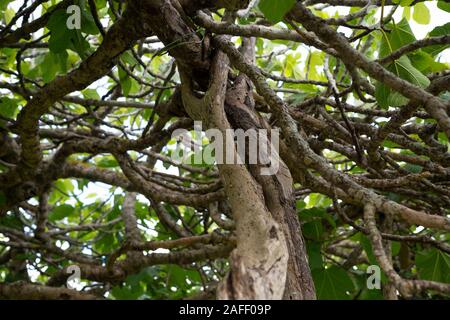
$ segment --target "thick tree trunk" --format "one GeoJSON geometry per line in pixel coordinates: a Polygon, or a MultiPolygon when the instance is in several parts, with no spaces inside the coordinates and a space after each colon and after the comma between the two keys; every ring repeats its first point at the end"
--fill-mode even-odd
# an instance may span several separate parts
{"type": "MultiPolygon", "coordinates": [[[[280,224],[286,241],[289,259],[284,299],[315,299],[315,290],[310,270],[305,247],[297,214],[295,208],[295,200],[293,194],[293,180],[288,168],[276,153],[276,159],[269,159],[273,161],[278,161],[279,170],[273,175],[260,175],[261,165],[251,165],[250,170],[252,175],[262,189],[265,204],[274,219],[280,224]]],[[[229,121],[233,128],[246,130],[253,129],[271,129],[267,122],[257,114],[253,97],[253,86],[247,76],[241,74],[234,82],[233,87],[227,91],[226,110],[229,121]]],[[[243,39],[242,52],[247,59],[254,62],[255,38],[243,39]]],[[[276,151],[268,149],[268,154],[276,151]]]]}
{"type": "MultiPolygon", "coordinates": [[[[237,247],[232,253],[230,259],[230,271],[217,290],[218,299],[281,299],[284,293],[287,270],[288,254],[285,240],[282,230],[267,208],[261,188],[244,165],[236,164],[219,164],[220,175],[223,181],[229,204],[232,210],[236,226],[237,247]]],[[[231,128],[225,113],[224,106],[227,89],[228,69],[228,59],[223,53],[218,52],[212,65],[210,88],[203,99],[199,99],[194,96],[191,84],[192,79],[181,70],[183,100],[186,110],[193,119],[202,121],[209,128],[217,128],[225,138],[223,142],[223,150],[227,151],[230,146],[234,147],[233,138],[227,130],[231,128]]]]}
{"type": "MultiPolygon", "coordinates": [[[[280,171],[273,176],[261,176],[258,166],[232,165],[219,165],[219,169],[236,226],[237,247],[230,259],[231,271],[218,290],[218,297],[229,299],[315,299],[315,293],[299,223],[295,210],[295,203],[292,190],[293,182],[288,167],[280,159],[280,171]]],[[[185,110],[193,120],[203,120],[203,126],[219,129],[223,134],[228,129],[261,129],[269,127],[254,111],[253,86],[246,76],[242,75],[235,79],[232,85],[228,86],[228,58],[222,53],[216,53],[214,66],[211,57],[212,49],[207,41],[201,41],[191,25],[192,21],[186,18],[186,13],[194,10],[183,5],[182,1],[159,1],[153,2],[145,1],[139,5],[148,8],[141,11],[142,19],[147,22],[158,37],[167,45],[170,53],[175,58],[182,77],[182,97],[185,110]],[[193,88],[196,84],[195,90],[208,91],[203,99],[196,98],[193,88]]],[[[255,40],[244,39],[243,52],[250,61],[254,59],[255,40]]],[[[227,1],[231,4],[238,1],[227,1]]]]}

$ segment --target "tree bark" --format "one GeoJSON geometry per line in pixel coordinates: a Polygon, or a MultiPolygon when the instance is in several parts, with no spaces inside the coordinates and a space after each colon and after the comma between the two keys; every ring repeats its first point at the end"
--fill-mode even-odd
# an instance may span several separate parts
{"type": "MultiPolygon", "coordinates": [[[[225,185],[225,190],[236,223],[237,249],[233,252],[231,260],[231,271],[227,278],[218,289],[218,296],[222,298],[258,298],[315,299],[315,292],[299,222],[295,209],[295,203],[292,191],[293,182],[288,167],[280,160],[280,171],[274,176],[260,176],[258,167],[248,168],[236,165],[225,165],[219,166],[220,173],[225,185]],[[279,270],[270,274],[263,274],[274,265],[279,266],[279,270]],[[283,252],[281,255],[276,253],[281,247],[283,252]],[[284,289],[276,288],[281,282],[284,289]],[[289,260],[283,267],[283,260],[289,260]],[[277,234],[280,227],[282,234],[277,234]],[[263,264],[262,259],[268,259],[263,264]]],[[[253,87],[247,76],[243,75],[234,80],[233,86],[228,86],[228,59],[221,54],[216,55],[216,65],[212,66],[209,43],[201,41],[194,31],[185,13],[191,9],[187,8],[187,2],[174,2],[158,1],[151,3],[147,1],[144,5],[150,9],[144,13],[144,17],[158,37],[166,44],[171,55],[175,57],[182,74],[183,98],[184,106],[191,119],[200,120],[224,132],[227,128],[247,130],[251,128],[258,129],[270,129],[254,110],[253,87]],[[194,84],[217,96],[209,96],[201,101],[193,95],[194,84]],[[177,46],[171,47],[174,42],[180,42],[177,46]],[[217,65],[221,65],[221,69],[217,71],[217,65]],[[217,89],[212,83],[217,83],[217,89]]],[[[245,39],[242,50],[248,59],[254,60],[255,39],[245,39]]],[[[228,1],[228,6],[237,7],[232,1],[228,1]]]]}
{"type": "MultiPolygon", "coordinates": [[[[279,162],[279,171],[273,175],[264,175],[260,174],[261,165],[251,165],[250,170],[253,177],[257,181],[263,192],[265,204],[272,216],[281,226],[287,245],[289,260],[284,299],[315,299],[315,290],[310,270],[304,242],[301,232],[301,228],[295,208],[295,200],[293,194],[293,182],[291,174],[287,166],[276,154],[277,158],[270,160],[279,162]]],[[[234,82],[234,86],[227,91],[226,109],[229,121],[233,128],[246,130],[253,129],[267,129],[270,133],[271,127],[262,117],[257,114],[253,97],[253,85],[245,74],[241,74],[234,82]]],[[[254,63],[255,57],[255,38],[243,38],[243,43],[241,51],[247,60],[254,63]]],[[[268,149],[268,154],[275,151],[268,149]]]]}

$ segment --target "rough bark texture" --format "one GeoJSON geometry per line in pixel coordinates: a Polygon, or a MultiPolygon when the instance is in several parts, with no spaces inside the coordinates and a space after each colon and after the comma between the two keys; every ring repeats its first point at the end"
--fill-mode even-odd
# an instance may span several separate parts
{"type": "MultiPolygon", "coordinates": [[[[217,290],[218,299],[279,299],[283,296],[288,256],[285,239],[281,229],[267,208],[261,188],[244,165],[226,164],[219,164],[219,171],[224,183],[227,197],[235,219],[237,245],[230,258],[231,270],[217,290]]],[[[190,79],[185,75],[181,75],[184,82],[182,91],[186,110],[194,120],[202,120],[209,127],[218,128],[227,139],[223,141],[225,151],[227,144],[234,144],[232,137],[228,136],[226,130],[231,128],[224,110],[228,79],[228,58],[222,53],[218,51],[213,65],[211,85],[204,98],[200,100],[193,95],[190,79]]]]}
{"type": "Polygon", "coordinates": [[[314,0],[296,1],[280,23],[274,26],[269,13],[255,8],[257,1],[239,0],[159,0],[81,1],[85,27],[78,31],[65,29],[64,13],[73,0],[50,1],[24,1],[11,18],[11,9],[19,1],[0,1],[0,281],[0,299],[93,299],[126,292],[128,287],[148,288],[141,296],[168,299],[181,296],[171,288],[173,272],[186,271],[183,281],[203,290],[191,298],[214,296],[220,299],[316,299],[316,292],[309,265],[314,269],[318,298],[328,297],[321,275],[328,272],[351,276],[359,281],[345,281],[340,297],[358,299],[368,293],[361,275],[374,258],[388,279],[381,292],[385,299],[446,297],[450,294],[445,263],[442,272],[427,272],[427,261],[449,257],[450,249],[445,233],[450,231],[450,155],[447,148],[450,135],[450,73],[437,52],[450,45],[447,33],[415,40],[411,31],[400,37],[401,46],[385,54],[374,40],[395,35],[393,17],[397,6],[384,10],[395,1],[343,0],[314,0]],[[191,131],[196,120],[202,121],[203,129],[216,129],[224,136],[223,151],[239,147],[229,130],[249,131],[260,142],[276,142],[274,134],[265,138],[261,130],[280,130],[280,149],[271,147],[257,156],[257,163],[247,163],[257,153],[246,144],[245,164],[193,164],[171,158],[182,139],[172,137],[180,129],[191,131]],[[70,264],[80,266],[82,279],[89,283],[86,293],[65,289],[70,264]],[[343,15],[325,19],[316,12],[324,6],[358,7],[343,15]],[[89,202],[85,193],[100,184],[110,185],[111,199],[97,193],[89,202]],[[267,160],[278,163],[278,170],[270,176],[262,173],[269,167],[267,160]],[[374,6],[383,12],[381,19],[374,22],[371,12],[374,6]],[[400,64],[416,77],[411,79],[394,68],[400,64]],[[30,267],[41,275],[35,284],[29,274],[30,267]],[[350,35],[337,32],[341,26],[353,31],[350,35]],[[390,245],[400,243],[398,257],[390,245]],[[309,52],[307,57],[297,55],[304,50],[309,52]],[[85,44],[76,47],[76,38],[85,44]]]}
{"type": "MultiPolygon", "coordinates": [[[[308,260],[299,222],[295,209],[295,202],[293,192],[293,181],[289,170],[277,154],[276,158],[270,160],[279,162],[279,171],[274,175],[261,175],[261,165],[249,165],[252,175],[262,189],[265,204],[273,217],[281,226],[286,240],[289,256],[288,268],[284,298],[289,299],[315,299],[314,285],[309,268],[308,260]]],[[[226,112],[231,126],[235,129],[242,129],[246,131],[250,129],[271,129],[267,122],[256,113],[253,95],[253,85],[244,73],[237,77],[232,86],[227,92],[227,97],[225,103],[226,112]]],[[[241,52],[250,62],[254,61],[255,39],[244,38],[241,52]]],[[[269,148],[267,152],[274,151],[269,148]]]]}

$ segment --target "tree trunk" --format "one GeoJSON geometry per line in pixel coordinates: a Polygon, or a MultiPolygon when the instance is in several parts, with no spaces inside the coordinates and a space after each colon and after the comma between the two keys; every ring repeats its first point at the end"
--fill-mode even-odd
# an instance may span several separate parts
{"type": "MultiPolygon", "coordinates": [[[[265,204],[274,219],[280,224],[286,241],[289,259],[284,299],[315,299],[315,290],[310,271],[305,247],[297,214],[295,208],[295,200],[293,194],[293,181],[289,170],[283,161],[276,155],[277,159],[271,159],[279,162],[279,168],[275,175],[264,175],[260,173],[261,166],[250,165],[251,174],[263,191],[265,204]]],[[[232,128],[245,130],[254,129],[271,129],[267,122],[257,114],[253,97],[253,85],[246,75],[242,74],[235,80],[232,88],[227,91],[226,110],[232,128]]],[[[248,39],[244,38],[241,52],[249,61],[254,62],[255,52],[255,38],[248,39]]],[[[268,154],[275,151],[269,149],[268,154]]]]}

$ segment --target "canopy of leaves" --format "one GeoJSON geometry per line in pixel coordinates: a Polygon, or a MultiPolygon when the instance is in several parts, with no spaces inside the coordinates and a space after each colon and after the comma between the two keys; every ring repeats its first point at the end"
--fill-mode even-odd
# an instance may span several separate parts
{"type": "MultiPolygon", "coordinates": [[[[367,267],[381,262],[364,206],[378,200],[374,224],[383,237],[382,245],[388,261],[405,281],[424,280],[428,285],[412,295],[421,298],[448,298],[450,278],[450,156],[449,152],[450,94],[449,48],[450,44],[449,1],[386,0],[376,5],[351,7],[367,1],[343,1],[338,9],[331,0],[305,1],[309,15],[305,14],[296,0],[262,0],[249,9],[216,7],[224,1],[183,2],[186,7],[178,13],[180,28],[169,21],[156,25],[163,17],[145,16],[155,8],[140,8],[139,1],[74,0],[26,1],[0,0],[0,283],[12,285],[19,280],[63,289],[68,265],[77,265],[88,272],[78,285],[82,292],[109,299],[180,299],[188,297],[213,298],[217,286],[229,270],[228,257],[234,245],[234,217],[221,175],[223,167],[197,160],[213,142],[204,137],[195,137],[193,120],[183,107],[181,68],[187,70],[195,98],[204,97],[211,81],[211,65],[222,35],[228,35],[234,49],[244,44],[244,37],[255,36],[254,61],[246,70],[232,59],[227,89],[233,88],[238,73],[247,73],[252,94],[247,100],[261,119],[282,133],[280,155],[292,175],[293,200],[306,250],[318,299],[386,299],[386,292],[367,289],[367,267]],[[175,129],[187,129],[201,149],[190,153],[180,162],[172,160],[182,142],[171,135],[175,129]],[[81,29],[68,28],[67,20],[74,17],[68,6],[78,6],[81,29]],[[424,38],[417,33],[418,25],[428,32],[424,38]],[[261,77],[267,86],[255,83],[261,77]]],[[[393,282],[382,269],[381,287],[393,282]]]]}

